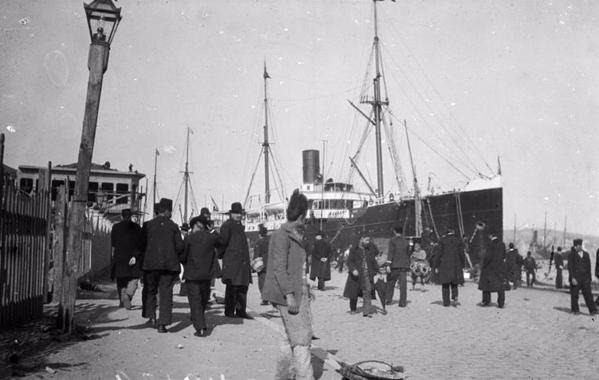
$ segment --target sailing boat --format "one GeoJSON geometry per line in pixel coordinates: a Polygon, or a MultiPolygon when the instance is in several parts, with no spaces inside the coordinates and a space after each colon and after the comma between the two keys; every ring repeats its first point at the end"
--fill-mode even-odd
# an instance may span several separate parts
{"type": "MultiPolygon", "coordinates": [[[[404,234],[415,241],[421,241],[426,246],[440,238],[450,227],[472,241],[479,223],[485,223],[487,231],[495,233],[502,240],[503,226],[502,186],[500,170],[493,178],[480,178],[467,184],[464,189],[435,194],[421,195],[419,188],[406,125],[404,124],[412,168],[413,188],[411,194],[406,191],[398,197],[386,195],[384,188],[382,135],[384,131],[388,140],[392,140],[391,130],[386,123],[385,115],[390,113],[388,96],[382,97],[381,84],[383,78],[382,59],[378,29],[377,4],[380,0],[373,0],[374,14],[374,28],[373,51],[375,67],[371,94],[363,94],[359,102],[370,107],[369,114],[353,103],[349,104],[369,123],[357,152],[348,160],[368,188],[368,192],[357,191],[352,183],[325,179],[319,163],[319,153],[316,149],[302,151],[303,165],[303,179],[302,192],[308,197],[310,209],[306,233],[308,240],[320,229],[327,235],[334,247],[344,249],[360,235],[367,235],[376,238],[386,239],[392,237],[392,227],[398,224],[402,226],[404,234]],[[358,165],[357,159],[368,132],[374,126],[377,170],[377,186],[371,186],[358,165]]],[[[406,183],[397,161],[397,153],[392,143],[389,148],[397,181],[405,187],[406,183]]],[[[274,212],[268,217],[277,220],[284,219],[284,208],[279,208],[279,215],[274,212]]],[[[251,219],[249,225],[256,222],[261,218],[251,219]]],[[[266,227],[273,230],[277,226],[273,224],[266,227]]],[[[266,139],[263,146],[269,146],[266,139]]]]}

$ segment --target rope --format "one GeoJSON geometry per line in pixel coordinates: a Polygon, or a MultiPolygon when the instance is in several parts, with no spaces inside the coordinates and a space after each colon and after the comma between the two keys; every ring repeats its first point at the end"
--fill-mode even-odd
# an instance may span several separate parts
{"type": "Polygon", "coordinates": [[[461,201],[461,197],[459,192],[458,191],[455,195],[456,199],[456,205],[458,220],[458,225],[460,232],[460,236],[464,236],[464,230],[463,217],[461,201]]]}
{"type": "Polygon", "coordinates": [[[432,209],[430,203],[430,201],[427,197],[427,204],[429,211],[430,216],[432,225],[433,227],[433,231],[434,231],[437,238],[437,240],[441,239],[437,229],[432,212],[432,209]]]}

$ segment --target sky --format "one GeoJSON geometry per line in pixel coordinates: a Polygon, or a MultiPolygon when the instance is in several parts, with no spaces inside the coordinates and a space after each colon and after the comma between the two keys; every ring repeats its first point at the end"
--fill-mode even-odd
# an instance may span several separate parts
{"type": "MultiPolygon", "coordinates": [[[[346,100],[359,104],[360,95],[369,88],[373,74],[367,75],[373,38],[372,0],[151,0],[120,0],[123,18],[112,44],[108,69],[104,77],[93,162],[110,161],[113,168],[126,170],[130,162],[152,182],[155,149],[159,149],[158,196],[176,199],[182,184],[186,130],[190,127],[192,186],[198,208],[210,203],[210,196],[227,209],[231,202],[244,200],[260,150],[264,120],[262,71],[267,64],[270,135],[281,183],[274,186],[275,197],[301,185],[301,150],[325,148],[325,177],[349,180],[349,156],[355,153],[366,123],[346,100]]],[[[384,137],[385,191],[398,190],[387,149],[390,142],[397,149],[401,170],[409,183],[412,175],[402,120],[407,123],[419,183],[425,188],[430,180],[436,191],[456,189],[480,175],[492,176],[501,160],[505,228],[543,227],[545,211],[549,228],[562,229],[567,214],[567,231],[599,235],[599,163],[595,153],[598,145],[599,95],[599,2],[593,1],[402,0],[378,2],[379,30],[386,87],[393,116],[388,116],[393,137],[384,137]]],[[[86,96],[89,36],[81,1],[26,0],[0,2],[0,129],[6,136],[5,163],[11,166],[72,163],[76,161],[86,96]]],[[[358,163],[370,182],[377,184],[373,136],[368,137],[358,163]]],[[[263,190],[262,161],[250,192],[255,200],[263,190]]],[[[351,181],[364,188],[355,174],[351,181]]]]}

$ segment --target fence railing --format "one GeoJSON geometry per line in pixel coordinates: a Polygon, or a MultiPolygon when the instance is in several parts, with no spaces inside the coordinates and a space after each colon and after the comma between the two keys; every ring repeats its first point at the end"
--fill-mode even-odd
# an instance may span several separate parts
{"type": "Polygon", "coordinates": [[[43,311],[47,276],[47,232],[50,207],[49,200],[49,194],[45,191],[40,191],[34,194],[26,194],[15,188],[12,183],[6,183],[1,190],[0,209],[0,328],[40,317],[43,311]]]}

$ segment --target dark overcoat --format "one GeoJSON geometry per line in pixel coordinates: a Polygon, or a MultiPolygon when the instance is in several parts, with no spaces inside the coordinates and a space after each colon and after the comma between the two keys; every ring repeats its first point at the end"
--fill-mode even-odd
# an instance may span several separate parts
{"type": "Polygon", "coordinates": [[[373,280],[378,268],[376,257],[378,254],[378,248],[372,243],[363,248],[359,247],[359,244],[355,244],[349,254],[347,262],[348,270],[348,275],[344,290],[343,296],[351,299],[361,297],[364,291],[370,288],[372,299],[375,299],[375,292],[373,280]],[[358,276],[355,276],[351,273],[356,269],[358,272],[358,276]],[[366,261],[367,270],[364,270],[363,261],[366,261]]]}
{"type": "Polygon", "coordinates": [[[409,242],[404,237],[400,236],[393,236],[389,241],[387,256],[387,260],[391,262],[391,269],[406,269],[410,268],[410,259],[409,242]]]}
{"type": "Polygon", "coordinates": [[[217,254],[217,249],[222,243],[219,234],[214,231],[210,232],[205,230],[200,230],[191,233],[186,236],[184,240],[184,250],[180,257],[181,262],[184,268],[183,278],[186,280],[210,280],[215,277],[218,269],[217,254]]]}
{"type": "Polygon", "coordinates": [[[311,256],[311,262],[310,279],[314,281],[317,277],[322,280],[327,281],[331,279],[330,262],[333,257],[333,251],[331,247],[330,243],[323,239],[315,241],[312,252],[311,256]],[[325,262],[321,261],[322,257],[327,259],[325,262]]]}
{"type": "Polygon", "coordinates": [[[568,257],[568,262],[569,282],[571,283],[573,278],[577,279],[578,284],[590,283],[592,279],[591,271],[591,267],[590,256],[586,251],[582,251],[583,253],[582,259],[573,247],[568,257]]]}
{"type": "Polygon", "coordinates": [[[435,266],[438,270],[438,281],[442,284],[447,284],[451,283],[456,284],[464,284],[464,279],[463,270],[466,260],[464,252],[464,245],[463,240],[453,234],[442,237],[438,247],[438,252],[435,256],[436,261],[435,266]]]}
{"type": "Polygon", "coordinates": [[[220,229],[220,235],[223,243],[223,247],[219,256],[222,260],[222,267],[221,274],[223,283],[239,286],[247,286],[252,282],[250,260],[248,244],[245,232],[245,226],[239,221],[229,219],[223,223],[220,229]]]}
{"type": "Polygon", "coordinates": [[[144,224],[142,230],[144,252],[143,265],[143,271],[164,270],[175,272],[180,272],[179,256],[183,250],[184,246],[179,227],[170,218],[160,215],[144,224]]]}
{"type": "Polygon", "coordinates": [[[111,278],[140,278],[142,273],[141,269],[142,243],[142,231],[139,225],[129,220],[125,220],[114,225],[111,231],[111,245],[114,249],[114,254],[112,258],[111,278]],[[136,257],[136,264],[132,266],[129,265],[129,262],[132,257],[136,257]]]}
{"type": "Polygon", "coordinates": [[[486,239],[485,243],[485,254],[481,258],[481,270],[478,288],[483,291],[495,292],[510,289],[506,286],[507,280],[504,257],[505,255],[505,244],[498,239],[492,240],[486,239]]]}
{"type": "Polygon", "coordinates": [[[515,281],[520,280],[522,267],[524,260],[519,253],[517,249],[513,248],[508,250],[505,261],[508,278],[511,282],[515,281]]]}
{"type": "Polygon", "coordinates": [[[286,295],[293,292],[296,302],[304,302],[303,294],[306,282],[305,277],[306,254],[303,244],[303,236],[297,229],[297,222],[288,222],[281,225],[281,227],[272,234],[269,242],[268,259],[268,267],[262,294],[263,299],[274,304],[287,306],[286,295]]]}

